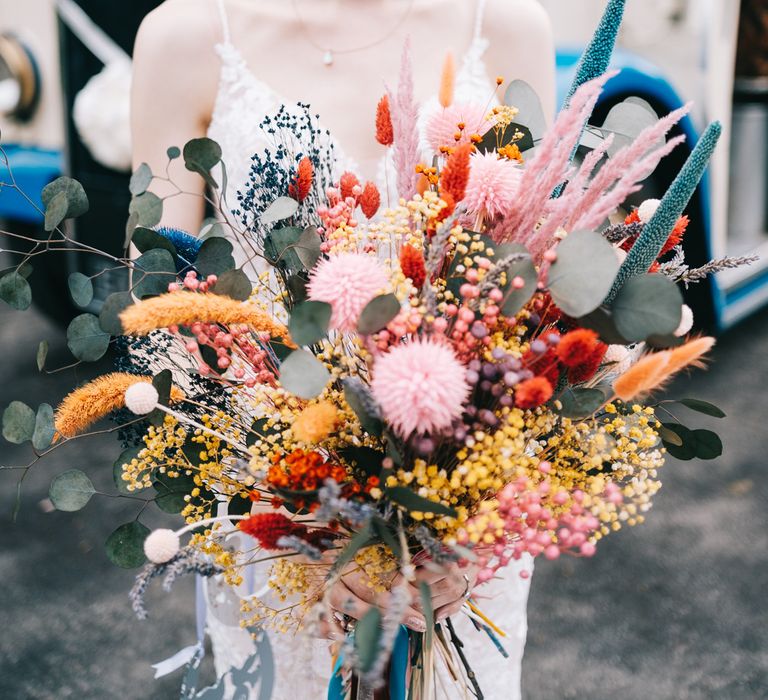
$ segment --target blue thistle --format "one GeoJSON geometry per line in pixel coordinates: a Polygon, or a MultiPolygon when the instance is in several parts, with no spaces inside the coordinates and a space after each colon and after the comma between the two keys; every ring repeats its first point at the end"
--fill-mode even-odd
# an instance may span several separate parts
{"type": "Polygon", "coordinates": [[[177,269],[180,270],[191,267],[196,259],[199,251],[202,244],[201,240],[190,234],[178,229],[165,227],[157,228],[157,233],[161,235],[174,245],[177,255],[177,269]]]}
{"type": "Polygon", "coordinates": [[[606,302],[610,302],[630,277],[646,273],[657,258],[679,219],[690,201],[704,174],[722,132],[722,125],[717,121],[710,124],[700,139],[680,172],[663,198],[655,214],[648,222],[622,265],[606,302]]]}

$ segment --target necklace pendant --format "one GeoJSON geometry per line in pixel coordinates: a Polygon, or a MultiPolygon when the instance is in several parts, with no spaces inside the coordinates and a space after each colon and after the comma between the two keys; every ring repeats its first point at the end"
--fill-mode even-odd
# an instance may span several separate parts
{"type": "Polygon", "coordinates": [[[334,62],[333,52],[329,49],[324,52],[323,57],[323,61],[324,65],[328,67],[332,66],[334,62]]]}

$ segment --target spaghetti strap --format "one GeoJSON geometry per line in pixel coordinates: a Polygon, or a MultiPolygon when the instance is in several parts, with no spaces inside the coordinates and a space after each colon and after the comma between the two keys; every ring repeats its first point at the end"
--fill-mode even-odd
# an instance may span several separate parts
{"type": "Polygon", "coordinates": [[[482,38],[482,33],[484,14],[486,4],[486,0],[478,0],[476,14],[474,32],[474,39],[478,40],[482,38]]]}
{"type": "Polygon", "coordinates": [[[223,43],[226,45],[231,45],[231,37],[229,23],[224,1],[225,0],[217,0],[218,9],[222,28],[223,43]]]}

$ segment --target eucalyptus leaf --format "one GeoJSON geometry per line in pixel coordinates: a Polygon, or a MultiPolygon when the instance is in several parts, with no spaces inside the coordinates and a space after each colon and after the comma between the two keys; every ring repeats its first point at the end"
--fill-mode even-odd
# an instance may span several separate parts
{"type": "Polygon", "coordinates": [[[85,507],[96,491],[89,477],[82,470],[72,469],[59,474],[52,480],[49,491],[49,497],[54,506],[58,510],[66,512],[75,512],[85,507]]]}
{"type": "Polygon", "coordinates": [[[195,265],[199,273],[203,277],[210,275],[222,275],[226,272],[235,269],[235,261],[233,255],[233,247],[231,242],[225,238],[217,237],[212,237],[205,240],[199,250],[195,265]]]}
{"type": "Polygon", "coordinates": [[[34,432],[32,438],[32,444],[35,450],[42,451],[48,448],[52,443],[55,434],[54,415],[53,409],[49,404],[43,403],[38,408],[36,415],[34,432]]]}
{"type": "Polygon", "coordinates": [[[66,194],[62,191],[52,197],[45,209],[44,226],[45,231],[50,232],[57,228],[66,218],[67,213],[69,206],[66,194]]]}
{"type": "Polygon", "coordinates": [[[372,436],[381,437],[383,430],[383,423],[381,412],[369,390],[358,377],[351,377],[343,379],[344,394],[345,400],[356,415],[363,429],[372,436]]]}
{"type": "Polygon", "coordinates": [[[141,253],[145,253],[153,249],[162,249],[166,250],[175,256],[176,252],[175,246],[169,239],[152,229],[139,226],[132,231],[131,242],[141,253]]]}
{"type": "Polygon", "coordinates": [[[0,298],[13,309],[22,311],[27,309],[31,306],[32,300],[32,293],[31,288],[25,277],[20,274],[16,271],[13,271],[0,278],[0,298]]]}
{"type": "Polygon", "coordinates": [[[299,203],[295,199],[288,197],[279,197],[272,202],[262,214],[260,218],[261,224],[266,226],[292,217],[298,211],[299,203]]]}
{"type": "Polygon", "coordinates": [[[71,297],[75,304],[80,307],[87,307],[93,299],[93,285],[91,279],[85,275],[79,272],[73,272],[68,279],[68,286],[71,297]]]}
{"type": "MultiPolygon", "coordinates": [[[[633,142],[642,131],[658,122],[658,117],[646,102],[639,102],[627,100],[617,104],[611,109],[602,126],[601,131],[614,134],[614,141],[607,154],[612,157],[621,149],[633,142]]],[[[663,136],[654,147],[660,147],[664,145],[663,136]]]]}
{"type": "Polygon", "coordinates": [[[155,503],[161,511],[171,514],[177,514],[181,512],[187,504],[186,498],[195,486],[193,477],[185,475],[177,477],[169,477],[166,473],[158,476],[152,484],[157,494],[155,498],[155,503]]]}
{"type": "Polygon", "coordinates": [[[163,208],[163,200],[150,191],[134,197],[133,197],[129,206],[129,215],[135,215],[135,225],[150,228],[159,224],[162,218],[163,208]]]}
{"type": "Polygon", "coordinates": [[[304,233],[303,229],[292,227],[275,228],[264,237],[264,253],[268,261],[273,265],[279,268],[297,272],[304,268],[294,248],[298,243],[304,233]]]}
{"type": "Polygon", "coordinates": [[[360,664],[360,670],[365,673],[371,670],[380,652],[379,646],[382,632],[382,617],[380,609],[374,605],[368,611],[356,624],[354,635],[354,645],[360,664]]]}
{"type": "Polygon", "coordinates": [[[583,327],[596,331],[603,342],[610,345],[629,345],[630,343],[620,334],[616,328],[614,320],[610,310],[602,306],[591,313],[579,319],[579,324],[583,327]]]}
{"type": "Polygon", "coordinates": [[[302,399],[311,399],[316,397],[324,390],[331,378],[330,372],[312,353],[299,349],[291,353],[282,363],[280,367],[280,382],[284,389],[302,399]]]}
{"type": "Polygon", "coordinates": [[[321,254],[321,241],[315,226],[310,226],[303,230],[295,247],[295,252],[305,269],[309,271],[317,264],[321,254]]]}
{"type": "Polygon", "coordinates": [[[502,289],[504,296],[501,306],[502,313],[509,318],[516,316],[519,312],[530,300],[537,289],[538,281],[538,273],[526,248],[517,244],[503,244],[494,247],[496,265],[511,256],[525,254],[526,258],[513,263],[507,267],[506,284],[502,289]],[[522,279],[524,283],[522,287],[516,288],[513,283],[516,278],[522,279]]]}
{"type": "Polygon", "coordinates": [[[706,460],[715,460],[723,454],[723,445],[719,436],[712,431],[700,429],[692,431],[692,435],[696,446],[696,455],[699,459],[706,460]]]}
{"type": "Polygon", "coordinates": [[[400,313],[401,307],[400,302],[394,294],[385,294],[373,298],[365,307],[362,312],[357,325],[358,332],[364,335],[370,335],[381,330],[400,313]]]}
{"type": "Polygon", "coordinates": [[[181,151],[177,146],[172,146],[167,149],[167,156],[171,161],[178,159],[181,155],[181,151]]]}
{"type": "Polygon", "coordinates": [[[49,344],[47,340],[40,341],[36,355],[36,360],[38,371],[41,372],[43,371],[47,357],[49,349],[49,344]]]}
{"type": "Polygon", "coordinates": [[[441,503],[424,498],[415,493],[412,489],[402,486],[396,486],[385,489],[391,501],[403,507],[409,512],[430,513],[456,518],[457,514],[454,508],[446,506],[441,503]]]}
{"type": "Polygon", "coordinates": [[[617,329],[621,335],[631,342],[641,342],[652,336],[663,336],[674,333],[680,324],[682,314],[683,298],[676,284],[663,274],[647,274],[631,277],[619,291],[611,305],[612,315],[617,329]]]}
{"type": "Polygon", "coordinates": [[[172,386],[172,373],[170,369],[165,369],[152,377],[152,384],[158,393],[158,401],[161,405],[168,406],[170,402],[170,397],[172,386]]]}
{"type": "Polygon", "coordinates": [[[667,441],[662,432],[662,441],[669,454],[675,458],[684,461],[689,461],[696,458],[697,454],[696,443],[691,430],[681,424],[673,423],[665,423],[661,425],[666,431],[670,431],[676,435],[678,439],[677,441],[667,441]]]}
{"type": "Polygon", "coordinates": [[[31,440],[34,434],[36,422],[35,411],[21,401],[14,401],[3,411],[2,429],[3,437],[9,442],[16,444],[21,444],[31,440]]]}
{"type": "Polygon", "coordinates": [[[291,314],[289,325],[290,336],[299,346],[313,345],[326,337],[332,313],[332,307],[328,303],[316,301],[306,301],[295,306],[291,314]]]}
{"type": "Polygon", "coordinates": [[[560,415],[566,418],[575,419],[581,419],[586,418],[592,415],[605,403],[606,399],[605,394],[600,389],[590,388],[569,388],[565,389],[559,399],[562,404],[560,415]]]}
{"type": "Polygon", "coordinates": [[[212,290],[216,294],[226,296],[239,301],[245,301],[249,299],[253,290],[251,282],[245,272],[241,269],[228,270],[218,277],[218,279],[212,290]]]}
{"type": "Polygon", "coordinates": [[[123,330],[119,316],[121,312],[130,306],[134,303],[132,295],[128,292],[117,292],[109,295],[102,306],[99,317],[99,323],[100,327],[104,332],[114,336],[118,336],[123,334],[123,330]]]}
{"type": "Polygon", "coordinates": [[[718,407],[708,402],[697,399],[680,399],[675,402],[683,405],[692,410],[716,418],[725,418],[726,414],[718,407]]]}
{"type": "Polygon", "coordinates": [[[618,258],[613,248],[600,234],[590,231],[576,231],[567,236],[557,247],[557,259],[551,266],[548,276],[548,287],[555,303],[567,315],[577,319],[596,310],[609,293],[620,267],[618,258]]]}
{"type": "Polygon", "coordinates": [[[118,527],[108,538],[105,544],[106,553],[111,562],[120,567],[128,569],[140,567],[146,560],[143,547],[145,540],[150,533],[149,529],[138,521],[132,521],[118,527]]]}
{"type": "Polygon", "coordinates": [[[48,210],[55,206],[58,210],[59,204],[54,205],[53,200],[59,197],[58,201],[66,201],[66,207],[62,216],[51,229],[47,227],[48,221],[46,221],[46,230],[52,230],[66,218],[76,218],[86,213],[89,208],[88,198],[81,184],[70,177],[61,176],[44,187],[41,193],[41,198],[46,211],[46,220],[48,217],[48,210]]]}
{"type": "Polygon", "coordinates": [[[145,448],[142,446],[128,448],[124,450],[113,464],[113,481],[117,490],[120,494],[127,495],[135,493],[136,489],[132,491],[128,489],[128,482],[123,479],[124,466],[129,464],[135,459],[137,459],[139,454],[145,448]]]}
{"type": "Polygon", "coordinates": [[[103,357],[109,347],[110,335],[102,330],[97,317],[91,314],[83,314],[74,318],[70,323],[67,330],[67,343],[68,347],[77,360],[87,362],[93,362],[103,357]]]}
{"type": "Polygon", "coordinates": [[[147,251],[134,261],[135,266],[133,294],[140,299],[144,299],[148,297],[161,295],[167,292],[169,285],[177,280],[175,260],[168,250],[154,248],[147,251]]]}
{"type": "Polygon", "coordinates": [[[132,195],[137,196],[146,192],[153,179],[153,174],[147,163],[141,163],[137,169],[133,173],[130,179],[129,186],[129,190],[132,195]]]}
{"type": "Polygon", "coordinates": [[[504,97],[504,104],[514,107],[519,111],[514,121],[527,127],[534,141],[538,142],[546,133],[547,121],[539,96],[530,84],[522,80],[514,80],[508,85],[504,97]]]}
{"type": "Polygon", "coordinates": [[[337,452],[345,464],[354,470],[361,471],[370,476],[377,476],[381,473],[383,461],[385,457],[384,453],[371,447],[357,446],[354,445],[341,448],[337,452]]]}
{"type": "Polygon", "coordinates": [[[659,435],[664,443],[670,445],[677,447],[683,447],[683,439],[675,432],[671,428],[661,425],[658,429],[659,435]]]}
{"type": "Polygon", "coordinates": [[[222,151],[218,143],[206,137],[191,140],[184,146],[183,155],[186,169],[201,175],[208,185],[215,189],[219,186],[210,174],[211,169],[221,161],[222,151]]]}

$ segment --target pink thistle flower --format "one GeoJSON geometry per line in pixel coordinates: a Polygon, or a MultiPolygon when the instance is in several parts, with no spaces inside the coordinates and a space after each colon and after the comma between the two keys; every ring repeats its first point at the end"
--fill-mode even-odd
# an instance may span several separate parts
{"type": "Polygon", "coordinates": [[[367,304],[387,287],[389,280],[387,272],[373,256],[357,253],[340,253],[319,262],[312,272],[308,287],[309,299],[329,303],[332,307],[331,328],[343,331],[354,331],[361,313],[367,304]]]}
{"type": "Polygon", "coordinates": [[[500,159],[493,153],[487,154],[475,154],[471,160],[469,180],[464,201],[468,212],[475,214],[482,213],[491,218],[502,217],[509,215],[516,201],[522,176],[522,170],[507,159],[500,159]]]}
{"type": "Polygon", "coordinates": [[[465,104],[455,104],[437,111],[429,117],[426,124],[425,131],[426,140],[432,150],[438,152],[443,148],[450,148],[471,142],[471,136],[477,134],[483,136],[491,127],[494,123],[486,119],[487,110],[481,105],[463,103],[465,104]],[[457,134],[460,134],[460,139],[456,139],[457,134]],[[459,127],[463,124],[463,129],[459,127]]]}
{"type": "Polygon", "coordinates": [[[470,390],[466,380],[466,369],[448,345],[430,340],[418,340],[396,347],[376,360],[373,369],[372,393],[381,408],[385,418],[401,437],[440,431],[451,426],[454,420],[460,417],[470,390]]]}

